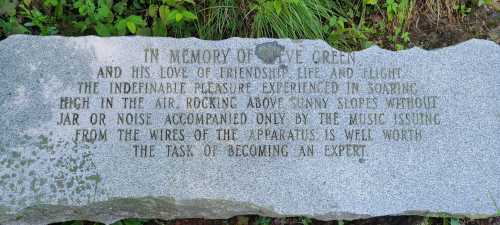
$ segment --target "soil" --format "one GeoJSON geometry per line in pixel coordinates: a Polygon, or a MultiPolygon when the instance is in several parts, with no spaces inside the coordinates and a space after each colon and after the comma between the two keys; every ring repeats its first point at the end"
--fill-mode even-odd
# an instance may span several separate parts
{"type": "Polygon", "coordinates": [[[419,15],[417,19],[415,19],[410,29],[412,45],[421,47],[425,49],[429,49],[440,48],[456,44],[473,38],[482,39],[490,39],[500,44],[499,32],[500,28],[500,12],[491,7],[476,7],[468,14],[461,16],[456,16],[452,18],[441,16],[442,18],[437,19],[428,13],[419,15]]]}

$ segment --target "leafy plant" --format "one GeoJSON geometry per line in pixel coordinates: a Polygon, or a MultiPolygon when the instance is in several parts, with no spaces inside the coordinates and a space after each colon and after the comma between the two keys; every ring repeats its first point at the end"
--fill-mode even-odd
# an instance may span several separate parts
{"type": "Polygon", "coordinates": [[[30,31],[25,27],[19,23],[15,17],[10,17],[6,20],[0,19],[0,27],[3,31],[3,32],[11,34],[28,34],[30,31]]]}
{"type": "Polygon", "coordinates": [[[312,220],[310,218],[306,217],[301,217],[301,224],[306,225],[310,225],[312,224],[312,220]]]}
{"type": "Polygon", "coordinates": [[[328,40],[330,44],[339,49],[351,51],[354,50],[364,49],[372,45],[372,42],[368,40],[370,36],[376,34],[376,30],[367,24],[365,20],[366,12],[370,6],[376,6],[376,1],[371,1],[363,0],[362,2],[358,1],[353,1],[346,4],[340,4],[334,3],[332,6],[334,15],[329,19],[328,26],[329,33],[328,40]]]}
{"type": "Polygon", "coordinates": [[[122,220],[114,223],[111,225],[143,225],[146,221],[147,223],[147,220],[139,219],[125,219],[127,220],[122,220]]]}
{"type": "Polygon", "coordinates": [[[449,222],[448,218],[446,217],[442,217],[442,225],[450,225],[449,222]]]}
{"type": "Polygon", "coordinates": [[[324,39],[336,48],[350,51],[366,48],[375,43],[387,48],[396,49],[404,49],[411,43],[410,26],[416,13],[415,8],[429,8],[431,18],[449,17],[450,22],[454,18],[460,19],[471,12],[472,8],[486,5],[495,7],[493,0],[448,0],[444,1],[390,0],[223,0],[194,1],[190,0],[22,0],[0,0],[0,39],[12,34],[27,33],[45,35],[59,34],[64,35],[98,35],[102,36],[131,35],[184,37],[192,36],[214,40],[237,36],[242,37],[268,37],[302,39],[324,39]]]}
{"type": "Polygon", "coordinates": [[[113,23],[114,17],[113,13],[111,9],[111,2],[104,0],[98,0],[97,5],[96,5],[94,0],[76,0],[73,4],[73,8],[78,10],[79,16],[85,19],[74,22],[73,25],[81,31],[79,32],[85,32],[88,28],[93,28],[98,35],[103,36],[109,36],[113,34],[119,34],[114,28],[113,23]]]}
{"type": "Polygon", "coordinates": [[[17,0],[0,0],[0,16],[6,15],[9,16],[15,16],[16,14],[16,8],[18,4],[17,0]]]}
{"type": "Polygon", "coordinates": [[[53,35],[58,33],[58,31],[56,27],[52,25],[53,23],[52,18],[53,20],[53,18],[43,14],[42,12],[35,8],[36,9],[29,9],[24,6],[25,5],[19,5],[22,10],[21,15],[25,17],[29,22],[25,23],[24,26],[28,27],[32,27],[37,29],[41,35],[53,35]]]}
{"type": "Polygon", "coordinates": [[[389,41],[393,45],[396,50],[400,50],[405,48],[410,41],[410,35],[408,31],[409,22],[415,5],[415,0],[399,0],[397,3],[396,0],[387,0],[385,5],[386,7],[387,23],[392,24],[392,28],[388,32],[392,34],[388,37],[389,41]]]}
{"type": "Polygon", "coordinates": [[[493,5],[493,0],[478,0],[477,3],[477,4],[479,7],[485,5],[489,5],[487,6],[493,5]]]}
{"type": "Polygon", "coordinates": [[[271,218],[267,217],[265,217],[259,216],[255,222],[255,225],[270,225],[272,220],[271,218]]]}
{"type": "Polygon", "coordinates": [[[396,0],[386,0],[385,5],[387,13],[387,17],[389,22],[392,22],[394,17],[397,15],[399,10],[398,7],[399,6],[396,0]]]}
{"type": "Polygon", "coordinates": [[[163,0],[158,4],[151,4],[148,9],[148,16],[153,19],[151,30],[151,34],[155,36],[166,36],[168,32],[168,28],[173,29],[175,34],[178,34],[178,36],[187,36],[193,33],[193,29],[182,29],[186,27],[186,25],[195,21],[199,18],[195,15],[192,11],[188,10],[188,6],[194,6],[195,4],[193,0],[163,0]]]}
{"type": "Polygon", "coordinates": [[[462,3],[455,5],[454,8],[459,14],[463,17],[470,13],[471,12],[471,8],[466,6],[466,4],[462,3]]]}
{"type": "Polygon", "coordinates": [[[460,225],[459,218],[452,217],[451,219],[450,217],[450,225],[460,225]]]}

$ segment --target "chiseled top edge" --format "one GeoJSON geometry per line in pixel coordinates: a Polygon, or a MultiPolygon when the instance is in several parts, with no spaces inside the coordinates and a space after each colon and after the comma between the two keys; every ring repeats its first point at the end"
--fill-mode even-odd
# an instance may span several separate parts
{"type": "MultiPolygon", "coordinates": [[[[6,39],[0,41],[0,49],[4,43],[21,38],[26,38],[43,39],[52,38],[77,39],[124,39],[131,38],[148,39],[169,40],[194,41],[217,42],[223,42],[233,40],[239,40],[246,41],[250,40],[267,41],[274,41],[278,40],[295,43],[300,43],[305,41],[318,42],[325,46],[327,46],[338,51],[345,52],[337,49],[331,46],[325,41],[321,39],[301,39],[279,38],[252,38],[232,37],[227,39],[217,40],[208,40],[200,39],[196,37],[179,38],[169,37],[161,37],[139,36],[119,36],[101,37],[93,35],[83,36],[61,36],[59,35],[47,36],[29,35],[21,34],[9,35],[6,39]]],[[[430,49],[429,50],[421,48],[417,46],[403,50],[395,51],[382,48],[377,45],[373,45],[368,48],[357,51],[351,51],[357,53],[367,51],[377,51],[381,50],[385,52],[392,53],[404,53],[418,51],[431,52],[464,47],[471,46],[477,43],[480,43],[490,45],[493,47],[500,47],[500,45],[491,40],[483,39],[479,39],[473,38],[466,41],[452,45],[440,48],[430,49]]]]}

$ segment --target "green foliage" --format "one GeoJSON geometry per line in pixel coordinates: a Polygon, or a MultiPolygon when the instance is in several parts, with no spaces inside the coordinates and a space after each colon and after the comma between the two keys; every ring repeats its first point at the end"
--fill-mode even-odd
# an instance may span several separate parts
{"type": "Polygon", "coordinates": [[[455,217],[450,217],[452,218],[445,216],[443,217],[442,218],[442,224],[445,225],[460,225],[460,219],[455,217]]]}
{"type": "Polygon", "coordinates": [[[493,0],[478,0],[477,3],[478,6],[482,6],[485,5],[490,6],[488,5],[493,5],[493,0]]]}
{"type": "Polygon", "coordinates": [[[272,219],[268,217],[265,217],[259,216],[255,222],[255,225],[270,225],[272,221],[272,219]]]}
{"type": "MultiPolygon", "coordinates": [[[[268,37],[302,39],[323,39],[336,48],[350,51],[366,48],[375,43],[387,48],[400,50],[406,48],[411,41],[410,27],[415,11],[416,0],[206,0],[202,1],[186,0],[0,0],[0,39],[12,34],[58,35],[94,35],[105,36],[130,35],[185,37],[196,37],[213,40],[235,37],[268,37]]],[[[472,7],[493,5],[493,0],[465,0],[448,7],[458,15],[464,16],[470,13],[472,7]]]]}
{"type": "Polygon", "coordinates": [[[27,8],[23,5],[20,6],[21,10],[22,8],[21,15],[26,18],[31,22],[28,22],[23,25],[30,28],[35,29],[42,35],[53,35],[58,33],[57,29],[54,25],[54,18],[43,14],[42,12],[35,8],[36,9],[29,9],[27,8]]]}
{"type": "Polygon", "coordinates": [[[16,14],[16,7],[18,3],[16,0],[0,0],[0,16],[4,15],[11,16],[15,16],[16,14]]]}
{"type": "Polygon", "coordinates": [[[385,4],[387,15],[388,21],[391,22],[392,22],[394,17],[398,12],[398,3],[394,0],[387,0],[385,4]]]}
{"type": "Polygon", "coordinates": [[[14,34],[28,34],[29,32],[29,30],[18,22],[15,17],[12,16],[7,18],[7,20],[1,19],[0,20],[0,27],[5,33],[14,34]]]}
{"type": "Polygon", "coordinates": [[[393,25],[387,28],[393,28],[387,31],[390,35],[388,39],[389,41],[396,50],[401,50],[405,48],[410,41],[410,35],[408,31],[409,23],[411,15],[415,5],[415,0],[387,0],[385,6],[386,8],[387,22],[393,25]]]}
{"type": "Polygon", "coordinates": [[[310,218],[306,217],[301,217],[301,224],[306,225],[310,225],[312,224],[312,220],[310,218]]]}
{"type": "Polygon", "coordinates": [[[62,225],[83,225],[83,222],[81,221],[70,221],[62,223],[62,225]]]}
{"type": "Polygon", "coordinates": [[[366,11],[368,10],[368,3],[374,3],[364,0],[363,2],[357,1],[353,1],[346,4],[335,4],[331,6],[334,8],[334,15],[329,19],[328,26],[329,33],[328,40],[330,44],[337,48],[350,51],[367,48],[373,44],[369,41],[369,37],[376,34],[376,30],[365,22],[366,11]]]}
{"type": "Polygon", "coordinates": [[[331,11],[322,3],[322,0],[257,0],[255,3],[251,4],[250,10],[247,15],[254,13],[253,21],[251,27],[251,36],[256,37],[273,37],[299,39],[324,39],[324,34],[321,22],[327,19],[331,15],[331,11]]]}
{"type": "Polygon", "coordinates": [[[198,33],[201,39],[218,40],[236,36],[246,36],[244,28],[244,15],[237,4],[238,2],[234,0],[209,0],[198,13],[202,15],[200,19],[197,22],[198,33]]]}
{"type": "Polygon", "coordinates": [[[125,219],[127,220],[122,220],[114,223],[111,225],[143,225],[146,221],[147,223],[147,220],[139,219],[125,219]]]}
{"type": "Polygon", "coordinates": [[[423,221],[419,224],[422,225],[431,225],[432,223],[431,218],[427,216],[426,215],[423,219],[423,221]]]}
{"type": "Polygon", "coordinates": [[[362,2],[366,5],[377,5],[378,1],[379,0],[365,0],[362,2]]]}
{"type": "Polygon", "coordinates": [[[167,36],[167,30],[176,30],[175,36],[188,36],[196,34],[196,28],[186,29],[186,27],[194,27],[193,24],[197,19],[194,8],[195,4],[193,0],[86,0],[24,0],[20,3],[16,0],[0,0],[0,32],[1,36],[20,33],[28,33],[46,35],[60,34],[69,35],[81,35],[96,34],[101,36],[124,35],[144,35],[167,36]]]}
{"type": "Polygon", "coordinates": [[[454,218],[450,218],[450,225],[460,225],[459,218],[458,218],[452,217],[454,218]]]}
{"type": "Polygon", "coordinates": [[[443,217],[442,220],[442,225],[450,225],[449,222],[448,218],[447,217],[443,217]]]}
{"type": "Polygon", "coordinates": [[[157,4],[151,4],[148,9],[148,15],[152,20],[152,26],[149,34],[156,36],[167,36],[169,29],[173,30],[174,36],[181,37],[192,35],[194,33],[194,29],[192,23],[196,21],[197,17],[195,13],[188,9],[196,4],[191,0],[163,0],[157,4]],[[190,27],[192,29],[186,29],[186,27],[190,27]]]}
{"type": "Polygon", "coordinates": [[[463,3],[460,3],[456,5],[455,4],[454,9],[462,16],[464,16],[470,13],[472,9],[469,7],[467,7],[467,5],[463,3]]]}

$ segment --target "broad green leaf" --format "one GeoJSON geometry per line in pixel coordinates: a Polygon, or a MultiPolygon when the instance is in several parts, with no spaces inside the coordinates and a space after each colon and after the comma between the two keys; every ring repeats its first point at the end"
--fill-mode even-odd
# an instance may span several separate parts
{"type": "Polygon", "coordinates": [[[363,50],[364,49],[371,47],[373,44],[373,42],[369,41],[364,41],[361,46],[362,46],[363,50]]]}
{"type": "Polygon", "coordinates": [[[96,33],[100,36],[105,36],[103,37],[110,36],[112,32],[112,26],[103,24],[102,23],[98,23],[95,28],[96,33]]]}
{"type": "Polygon", "coordinates": [[[183,9],[182,14],[186,21],[192,21],[197,19],[197,16],[191,12],[186,10],[184,10],[183,9]]]}
{"type": "Polygon", "coordinates": [[[115,25],[115,27],[118,33],[118,35],[125,35],[127,31],[127,21],[123,19],[120,19],[115,25]]]}
{"type": "Polygon", "coordinates": [[[159,7],[159,13],[161,20],[163,24],[167,24],[168,19],[170,12],[170,10],[168,6],[164,5],[163,5],[159,7]]]}
{"type": "Polygon", "coordinates": [[[409,32],[403,32],[402,36],[401,36],[404,42],[409,42],[410,41],[410,37],[409,32]]]}
{"type": "Polygon", "coordinates": [[[329,21],[329,26],[331,27],[335,27],[337,24],[337,16],[332,16],[329,21]]]}
{"type": "Polygon", "coordinates": [[[343,31],[345,28],[345,24],[347,21],[345,18],[341,17],[339,17],[337,23],[339,28],[343,31]]]}
{"type": "Polygon", "coordinates": [[[128,30],[133,34],[137,33],[136,32],[136,25],[135,23],[131,21],[127,21],[126,25],[127,25],[128,30]]]}
{"type": "Polygon", "coordinates": [[[63,16],[63,12],[64,8],[65,0],[58,0],[58,2],[56,6],[55,13],[56,17],[59,18],[63,16]]]}
{"type": "Polygon", "coordinates": [[[275,11],[278,15],[281,13],[282,9],[282,5],[280,0],[276,0],[273,2],[273,6],[275,11]]]}
{"type": "Polygon", "coordinates": [[[175,14],[175,18],[176,22],[178,22],[182,21],[183,17],[183,14],[178,12],[175,14]]]}
{"type": "Polygon", "coordinates": [[[98,8],[96,18],[99,20],[103,20],[101,19],[107,18],[112,16],[112,12],[111,11],[107,6],[103,6],[103,7],[98,8]]]}
{"type": "Polygon", "coordinates": [[[57,6],[59,1],[57,0],[44,0],[43,3],[44,5],[49,6],[57,6]]]}
{"type": "Polygon", "coordinates": [[[148,15],[151,17],[155,18],[157,16],[159,7],[157,6],[159,5],[153,4],[149,6],[148,11],[148,15]]]}
{"type": "Polygon", "coordinates": [[[105,7],[110,8],[113,6],[113,0],[98,0],[98,5],[99,7],[103,7],[107,6],[105,7]]]}
{"type": "Polygon", "coordinates": [[[272,221],[271,218],[265,217],[261,217],[259,216],[255,223],[258,225],[270,225],[272,221]]]}
{"type": "Polygon", "coordinates": [[[127,21],[129,21],[135,24],[136,25],[143,26],[147,25],[146,24],[142,18],[141,16],[136,15],[132,15],[128,17],[127,16],[127,21]]]}
{"type": "Polygon", "coordinates": [[[173,11],[172,9],[168,15],[167,14],[166,23],[164,24],[169,24],[176,23],[177,14],[181,14],[182,13],[178,11],[180,10],[175,9],[173,11]]]}
{"type": "Polygon", "coordinates": [[[378,2],[378,0],[364,0],[364,3],[367,5],[376,5],[378,2]]]}
{"type": "Polygon", "coordinates": [[[16,7],[18,3],[17,1],[5,0],[0,0],[0,16],[6,14],[10,16],[14,16],[16,13],[16,7]]]}
{"type": "Polygon", "coordinates": [[[29,33],[29,30],[25,27],[23,25],[19,24],[15,17],[10,17],[8,21],[3,21],[5,20],[0,19],[0,28],[7,34],[24,34],[29,33]]]}
{"type": "Polygon", "coordinates": [[[124,13],[127,8],[127,1],[125,0],[123,0],[119,2],[114,4],[113,6],[113,10],[120,15],[122,15],[124,13]]]}
{"type": "Polygon", "coordinates": [[[172,6],[176,4],[177,1],[175,0],[163,0],[163,2],[165,2],[167,4],[172,6]]]}
{"type": "Polygon", "coordinates": [[[301,220],[302,224],[304,225],[308,225],[312,224],[312,220],[311,219],[306,217],[302,217],[301,220]]]}

